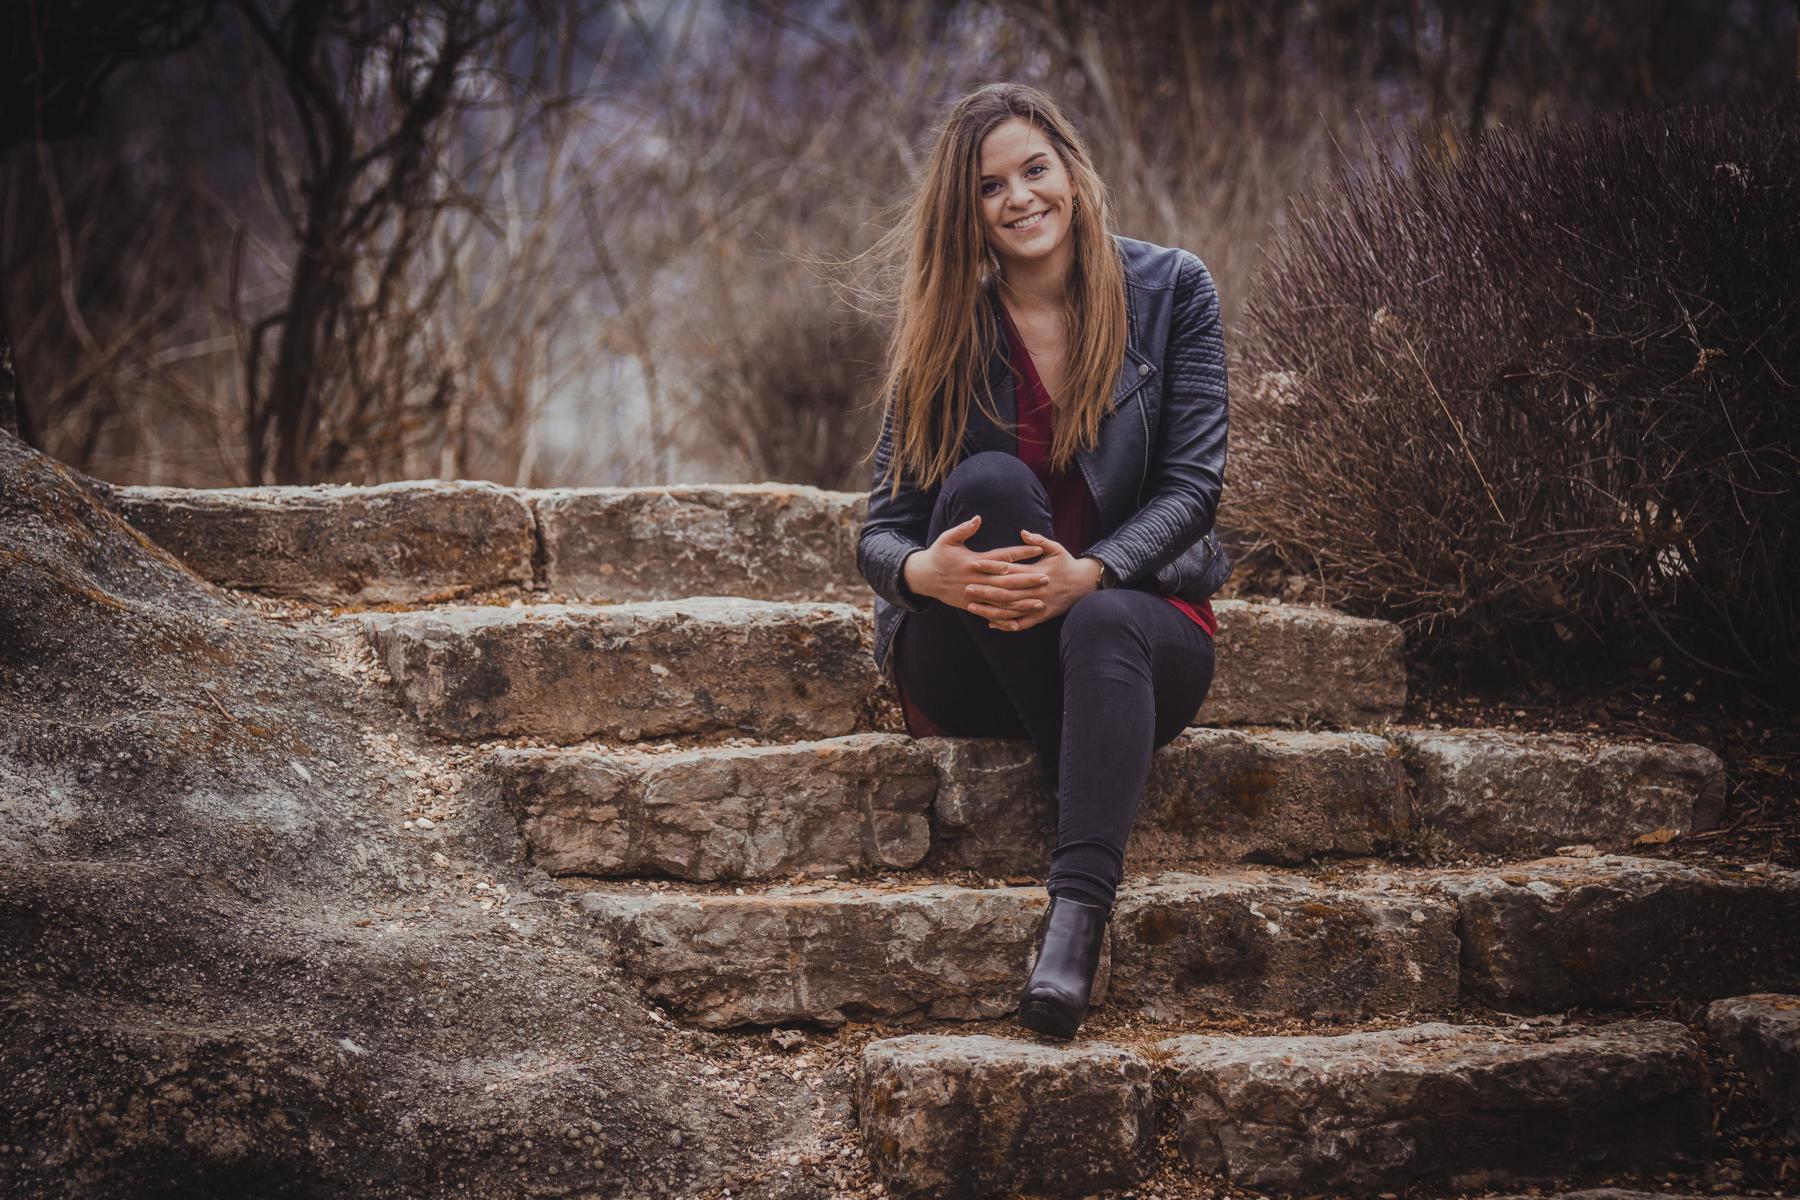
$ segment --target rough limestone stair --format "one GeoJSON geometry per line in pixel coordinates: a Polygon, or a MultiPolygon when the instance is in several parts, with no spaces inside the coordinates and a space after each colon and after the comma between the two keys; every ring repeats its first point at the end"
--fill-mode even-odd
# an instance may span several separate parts
{"type": "MultiPolygon", "coordinates": [[[[1095,1000],[1160,1020],[1188,1020],[1220,1012],[1355,1020],[1372,1014],[1445,1013],[1460,999],[1520,1012],[1724,996],[1800,987],[1800,939],[1770,937],[1768,931],[1800,928],[1800,871],[1722,872],[1627,856],[1546,859],[1497,870],[1378,870],[1331,879],[1315,874],[1230,868],[1202,874],[1170,873],[1122,887],[1103,956],[1095,1000]]],[[[825,883],[723,892],[592,884],[581,903],[616,947],[625,971],[647,995],[706,1027],[913,1017],[989,1018],[1013,1012],[1046,898],[1041,888],[975,888],[944,885],[877,887],[825,883]]]]}
{"type": "Polygon", "coordinates": [[[1430,1024],[1380,1032],[1288,1037],[1182,1036],[1139,1051],[1092,1040],[1059,1047],[985,1036],[916,1035],[873,1042],[864,1050],[857,1088],[860,1130],[872,1167],[898,1197],[999,1197],[1023,1190],[1067,1197],[1132,1185],[1155,1169],[1155,1136],[1172,1132],[1184,1163],[1242,1186],[1281,1193],[1369,1194],[1421,1184],[1463,1188],[1623,1167],[1645,1168],[1698,1153],[1708,1122],[1706,1063],[1685,1027],[1669,1021],[1627,1021],[1597,1027],[1526,1031],[1430,1024]]]}
{"type": "Polygon", "coordinates": [[[330,603],[424,603],[492,587],[541,587],[566,598],[608,603],[719,594],[771,600],[866,600],[869,591],[856,570],[855,547],[866,507],[866,496],[795,485],[765,484],[628,488],[518,489],[471,481],[409,481],[365,487],[306,486],[212,489],[133,487],[116,489],[126,517],[149,537],[208,579],[226,586],[330,603]]]}
{"type": "Polygon", "coordinates": [[[1506,1011],[1549,1012],[1574,1007],[1611,1007],[1676,1000],[1706,1000],[1748,992],[1800,989],[1800,887],[1800,870],[1707,869],[1658,859],[1604,856],[1540,860],[1507,867],[1434,872],[1425,887],[1457,905],[1464,996],[1506,1011]]]}
{"type": "MultiPolygon", "coordinates": [[[[700,882],[911,869],[978,871],[997,876],[1043,874],[1054,839],[1055,801],[1039,781],[1030,744],[1021,739],[913,739],[901,734],[868,733],[778,745],[706,748],[667,753],[502,748],[488,755],[487,768],[518,821],[531,859],[552,873],[605,876],[649,874],[700,882]]],[[[1445,850],[1540,854],[1577,842],[1614,850],[1700,828],[1725,783],[1718,757],[1697,745],[1581,744],[1565,738],[1480,731],[1345,733],[1194,728],[1158,751],[1125,859],[1137,871],[1234,861],[1299,864],[1318,857],[1390,854],[1425,836],[1445,850]]]]}
{"type": "MultiPolygon", "coordinates": [[[[416,719],[446,737],[532,735],[563,742],[592,737],[631,739],[730,731],[771,738],[829,737],[868,728],[883,686],[868,650],[873,626],[867,611],[845,604],[702,598],[637,604],[456,607],[346,615],[366,629],[416,719]]],[[[1208,725],[1376,724],[1397,718],[1406,692],[1395,627],[1314,609],[1220,602],[1221,650],[1214,687],[1196,719],[1208,725]]]]}
{"type": "MultiPolygon", "coordinates": [[[[809,1020],[833,1026],[847,1019],[927,1017],[973,1019],[1012,1013],[1046,901],[1042,888],[785,886],[748,895],[610,889],[585,892],[581,902],[618,948],[627,974],[650,996],[701,1025],[715,1028],[809,1020]]],[[[1096,988],[1110,1003],[1169,1020],[1215,1011],[1341,1016],[1441,1010],[1455,1001],[1457,972],[1454,906],[1440,899],[1325,886],[1303,878],[1235,870],[1206,876],[1171,875],[1125,889],[1120,896],[1096,988]]]]}
{"type": "Polygon", "coordinates": [[[208,489],[129,487],[115,489],[125,517],[139,530],[202,576],[222,586],[333,604],[431,602],[486,588],[528,585],[532,580],[537,527],[531,509],[515,490],[475,481],[437,481],[358,486],[327,485],[208,489]]]}
{"type": "Polygon", "coordinates": [[[1762,1104],[1784,1124],[1790,1140],[1800,1141],[1800,996],[1768,993],[1734,997],[1712,1003],[1705,1019],[1710,1036],[1738,1063],[1762,1104]]]}
{"type": "Polygon", "coordinates": [[[775,738],[831,737],[870,727],[875,699],[875,674],[868,650],[868,624],[859,611],[846,604],[810,604],[707,598],[607,606],[545,604],[517,608],[467,607],[343,617],[362,625],[396,682],[409,712],[431,731],[450,738],[532,735],[559,742],[601,737],[631,740],[725,731],[775,738]]]}
{"type": "MultiPolygon", "coordinates": [[[[981,1018],[1012,1012],[1045,901],[1042,890],[918,882],[933,871],[1042,874],[1054,817],[1024,743],[872,734],[892,696],[868,662],[870,593],[854,567],[864,496],[777,485],[530,490],[425,481],[364,488],[116,489],[132,522],[203,575],[225,585],[341,605],[428,605],[497,589],[581,603],[355,614],[418,720],[443,737],[536,736],[556,743],[742,733],[787,744],[648,753],[496,749],[487,765],[538,863],[562,873],[678,875],[682,885],[584,884],[583,904],[645,993],[707,1027],[868,1018],[981,1018]],[[702,888],[701,881],[912,871],[915,882],[702,888]]],[[[869,1158],[894,1195],[1076,1194],[1133,1184],[1156,1166],[1157,1134],[1168,1133],[1189,1166],[1255,1189],[1371,1193],[1419,1185],[1473,1187],[1683,1157],[1707,1129],[1704,1065],[1687,1031],[1666,1021],[1627,1021],[1552,1031],[1433,1025],[1326,1037],[1183,1036],[1140,1047],[930,1035],[871,1042],[858,1081],[859,1116],[869,1158]]],[[[1332,1018],[1444,1013],[1465,1002],[1530,1012],[1800,989],[1800,940],[1770,933],[1800,927],[1800,874],[1715,872],[1652,860],[1590,855],[1479,869],[1275,871],[1228,866],[1135,879],[1122,891],[1101,967],[1097,1002],[1167,1022],[1223,1013],[1332,1018]]],[[[1205,725],[1377,727],[1377,734],[1194,729],[1158,755],[1129,853],[1134,871],[1233,859],[1290,863],[1432,846],[1512,855],[1578,842],[1612,850],[1708,827],[1723,797],[1723,770],[1708,751],[1483,732],[1392,729],[1406,697],[1398,629],[1317,609],[1220,601],[1220,671],[1199,720],[1205,725]]],[[[1761,993],[1714,1004],[1711,1029],[1779,1103],[1794,1096],[1794,1001],[1761,993]]]]}
{"type": "Polygon", "coordinates": [[[530,491],[525,496],[538,521],[543,547],[543,583],[553,591],[590,601],[621,602],[669,599],[698,595],[728,595],[771,600],[841,600],[866,603],[870,593],[856,566],[856,545],[866,511],[866,495],[779,484],[701,485],[660,488],[579,488],[530,491]]]}

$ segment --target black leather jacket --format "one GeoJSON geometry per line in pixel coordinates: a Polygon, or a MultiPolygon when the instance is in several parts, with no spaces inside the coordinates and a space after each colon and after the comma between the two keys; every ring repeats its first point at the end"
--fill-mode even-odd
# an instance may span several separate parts
{"type": "MultiPolygon", "coordinates": [[[[1227,382],[1219,303],[1208,268],[1193,253],[1114,235],[1126,276],[1129,328],[1125,355],[1114,389],[1114,405],[1102,419],[1097,444],[1075,458],[1099,512],[1101,537],[1082,552],[1100,559],[1122,586],[1199,601],[1219,590],[1232,566],[1212,531],[1223,483],[1227,444],[1227,382]]],[[[921,490],[904,474],[895,497],[883,477],[892,455],[891,412],[886,414],[874,458],[874,476],[857,552],[859,570],[877,594],[874,659],[886,671],[889,647],[904,615],[940,602],[913,594],[902,584],[902,564],[909,553],[923,548],[939,487],[921,490]]],[[[1016,433],[992,423],[974,403],[960,457],[991,449],[1016,453],[1016,433]]],[[[1003,334],[987,369],[998,412],[1008,426],[1015,420],[1016,405],[1003,334]]]]}

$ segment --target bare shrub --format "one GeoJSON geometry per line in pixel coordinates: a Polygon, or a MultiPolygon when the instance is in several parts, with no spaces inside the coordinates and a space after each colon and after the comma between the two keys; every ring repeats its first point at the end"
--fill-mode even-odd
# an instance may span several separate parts
{"type": "Polygon", "coordinates": [[[1761,110],[1684,108],[1497,134],[1458,162],[1421,161],[1408,173],[1383,156],[1376,170],[1300,201],[1249,306],[1231,485],[1236,520],[1255,529],[1337,602],[1404,621],[1432,649],[1546,664],[1585,648],[1616,658],[1653,634],[1703,665],[1747,676],[1789,677],[1800,662],[1800,499],[1795,408],[1800,399],[1800,308],[1792,300],[1800,249],[1800,128],[1793,103],[1761,110]]]}

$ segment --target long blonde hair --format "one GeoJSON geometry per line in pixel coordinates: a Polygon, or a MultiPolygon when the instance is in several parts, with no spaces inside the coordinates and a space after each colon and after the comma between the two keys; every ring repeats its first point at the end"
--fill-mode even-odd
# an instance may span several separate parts
{"type": "Polygon", "coordinates": [[[987,292],[999,276],[999,264],[987,241],[979,202],[980,146],[987,134],[1010,118],[1023,117],[1048,138],[1070,176],[1075,200],[1072,227],[1074,258],[1064,296],[1067,360],[1062,395],[1054,398],[1056,412],[1049,464],[1052,472],[1067,469],[1077,450],[1095,445],[1128,340],[1124,269],[1111,235],[1108,194],[1077,131],[1047,95],[1027,85],[996,82],[959,99],[936,131],[926,167],[900,221],[866,253],[887,262],[906,254],[895,303],[896,325],[887,349],[881,394],[885,421],[893,421],[893,453],[888,472],[897,495],[902,470],[927,489],[943,480],[957,463],[973,397],[996,425],[1000,420],[985,369],[1000,340],[987,292]]]}

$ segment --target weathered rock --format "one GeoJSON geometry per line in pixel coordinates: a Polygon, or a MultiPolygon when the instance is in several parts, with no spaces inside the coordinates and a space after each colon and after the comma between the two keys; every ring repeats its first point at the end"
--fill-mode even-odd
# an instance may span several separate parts
{"type": "Polygon", "coordinates": [[[122,511],[133,525],[205,578],[220,585],[335,603],[415,603],[448,599],[481,588],[532,583],[535,524],[517,492],[482,482],[418,481],[367,486],[282,486],[216,489],[137,487],[116,489],[122,511]]]}
{"type": "Polygon", "coordinates": [[[894,735],[860,734],[792,745],[628,755],[529,749],[500,749],[489,756],[489,769],[518,820],[533,861],[554,874],[665,874],[688,880],[753,879],[916,866],[930,846],[929,810],[938,782],[929,757],[910,739],[894,735]]]}
{"type": "MultiPolygon", "coordinates": [[[[624,969],[650,995],[710,1028],[806,1019],[833,1026],[847,1019],[932,1017],[987,1018],[1014,1012],[1047,897],[1040,888],[968,888],[936,885],[897,890],[824,886],[783,887],[748,896],[605,890],[586,892],[582,903],[621,950],[624,969]]],[[[1211,876],[1174,876],[1122,889],[1095,985],[1094,1002],[1121,1005],[1160,1019],[1219,1011],[1266,1014],[1351,1016],[1442,1009],[1456,996],[1456,948],[1451,907],[1433,899],[1337,889],[1261,872],[1241,871],[1211,876]]]]}
{"type": "Polygon", "coordinates": [[[1632,1021],[1604,1027],[1530,1032],[1431,1024],[1390,1031],[1332,1036],[1250,1037],[1187,1036],[1163,1042],[1183,1158],[1197,1169],[1226,1175],[1236,1185],[1269,1191],[1365,1194],[1428,1182],[1456,1189],[1485,1188],[1502,1181],[1557,1176],[1601,1166],[1642,1168],[1698,1151],[1708,1130],[1705,1061],[1685,1027],[1669,1021],[1632,1021]]]}
{"type": "Polygon", "coordinates": [[[1108,1002],[1159,1019],[1188,1019],[1216,1011],[1273,1015],[1303,1015],[1350,1019],[1376,1014],[1442,1011],[1454,1003],[1457,990],[1457,945],[1452,907],[1430,898],[1370,889],[1336,888],[1305,877],[1241,870],[1201,876],[1172,874],[1121,890],[1109,934],[1112,975],[1108,1002]]]}
{"type": "Polygon", "coordinates": [[[866,508],[866,494],[822,491],[805,485],[766,484],[658,487],[616,487],[538,490],[525,493],[542,528],[547,586],[557,594],[591,601],[620,602],[721,595],[770,600],[845,600],[863,604],[870,593],[856,566],[856,544],[866,508]]]}
{"type": "Polygon", "coordinates": [[[1047,872],[1056,819],[1056,798],[1040,783],[1034,747],[1025,739],[945,738],[922,738],[917,744],[934,759],[939,781],[933,811],[933,847],[929,864],[942,869],[973,869],[1000,875],[1047,872]]]}
{"type": "Polygon", "coordinates": [[[1627,849],[1641,836],[1663,840],[1709,826],[1724,799],[1725,767],[1714,753],[1696,745],[1597,743],[1570,738],[1489,730],[1411,732],[1400,738],[1416,775],[1414,805],[1420,824],[1461,848],[1497,853],[1544,853],[1570,843],[1588,843],[1602,849],[1627,849]]]}
{"type": "MultiPolygon", "coordinates": [[[[461,805],[429,835],[402,828],[424,787],[449,795],[461,769],[408,726],[389,692],[357,670],[364,652],[339,622],[266,619],[187,569],[105,505],[106,488],[0,432],[0,1079],[0,1194],[11,1200],[83,1200],[101,1197],[509,1197],[548,1193],[628,1197],[654,1179],[708,1197],[815,1143],[821,1093],[777,1075],[764,1079],[754,1108],[738,1108],[700,1076],[707,1059],[644,1011],[640,996],[592,959],[606,948],[580,913],[530,894],[546,881],[514,864],[504,814],[461,805]]],[[[835,1115],[849,1090],[835,1081],[823,1097],[835,1115]]]]}
{"type": "MultiPolygon", "coordinates": [[[[554,873],[613,875],[641,869],[688,879],[761,878],[917,866],[976,870],[998,876],[1043,875],[1054,840],[1055,800],[1039,783],[1033,749],[1022,739],[909,738],[895,734],[859,734],[796,746],[694,750],[675,756],[577,758],[540,752],[506,752],[493,759],[536,861],[554,873]],[[931,808],[928,859],[917,856],[928,840],[916,812],[919,795],[931,808]],[[652,770],[662,782],[649,793],[640,784],[652,770]],[[935,786],[924,762],[935,763],[935,786]]],[[[1296,865],[1322,856],[1387,854],[1409,835],[1411,805],[1398,746],[1372,734],[1195,729],[1158,750],[1126,854],[1132,872],[1188,868],[1200,862],[1257,861],[1296,865]]],[[[1491,850],[1530,796],[1482,782],[1482,773],[1451,770],[1428,782],[1441,806],[1447,798],[1467,817],[1439,840],[1460,848],[1491,850]]],[[[1446,760],[1485,753],[1493,739],[1480,733],[1433,735],[1431,754],[1446,760]]],[[[1550,781],[1566,747],[1556,744],[1537,757],[1527,736],[1505,750],[1502,762],[1517,751],[1533,777],[1550,781]]],[[[1511,840],[1538,843],[1556,832],[1540,828],[1511,840]]]]}
{"type": "MultiPolygon", "coordinates": [[[[1030,744],[1018,739],[914,739],[895,734],[857,734],[786,746],[701,748],[676,754],[630,755],[531,750],[497,750],[489,762],[537,864],[556,874],[616,875],[642,871],[698,881],[733,878],[760,879],[918,866],[930,847],[929,866],[1006,875],[1044,873],[1054,838],[1054,799],[1040,787],[1030,744]]],[[[1133,870],[1245,858],[1297,861],[1332,853],[1370,854],[1393,843],[1404,807],[1396,756],[1387,742],[1366,734],[1254,733],[1193,729],[1159,751],[1126,858],[1133,870]]]]}
{"type": "Polygon", "coordinates": [[[1706,1022],[1711,1037],[1734,1058],[1765,1105],[1786,1122],[1789,1138],[1800,1140],[1800,996],[1766,993],[1741,996],[1714,1002],[1707,1011],[1706,1022]]]}
{"type": "Polygon", "coordinates": [[[1578,1005],[1630,1004],[1679,999],[1707,999],[1753,991],[1800,989],[1800,891],[1800,871],[1775,870],[1759,873],[1714,871],[1661,860],[1612,855],[1583,859],[1554,857],[1506,868],[1440,873],[1430,876],[1429,887],[1454,899],[1459,909],[1463,987],[1468,996],[1513,1011],[1548,1011],[1578,1005]]]}
{"type": "MultiPolygon", "coordinates": [[[[353,614],[369,631],[413,714],[435,733],[456,737],[529,734],[565,742],[595,735],[629,739],[733,729],[768,737],[821,737],[868,728],[883,691],[867,649],[873,626],[868,614],[843,603],[798,604],[719,597],[605,606],[546,604],[509,608],[447,608],[412,612],[353,614]]],[[[1294,616],[1298,610],[1247,605],[1265,613],[1238,626],[1265,633],[1287,619],[1299,622],[1291,660],[1273,644],[1220,665],[1220,679],[1237,671],[1268,672],[1272,656],[1303,675],[1316,671],[1320,695],[1376,697],[1335,709],[1338,719],[1372,718],[1380,695],[1393,696],[1349,671],[1355,655],[1343,646],[1330,662],[1320,656],[1315,627],[1338,630],[1338,642],[1380,643],[1388,626],[1329,615],[1294,616]]],[[[1277,725],[1332,716],[1311,701],[1297,707],[1293,695],[1257,685],[1221,711],[1201,709],[1208,724],[1224,719],[1277,725]]]]}
{"type": "Polygon", "coordinates": [[[753,895],[696,895],[635,891],[591,891],[582,895],[582,905],[619,949],[624,969],[646,993],[707,1028],[806,1020],[834,1026],[848,1019],[931,1017],[967,1019],[1001,1016],[1013,1010],[1028,964],[1034,931],[1048,900],[1041,889],[975,889],[936,885],[904,890],[853,888],[776,889],[753,895]]]}
{"type": "Polygon", "coordinates": [[[889,1191],[897,1197],[1001,1197],[1019,1194],[1082,1197],[1102,1189],[1127,1187],[1149,1174],[1155,1159],[1152,1069],[1143,1057],[1100,1041],[1057,1047],[985,1036],[914,1035],[872,1042],[863,1050],[856,1102],[863,1144],[873,1168],[889,1191]]]}
{"type": "MultiPolygon", "coordinates": [[[[1393,847],[1406,824],[1407,796],[1397,751],[1382,738],[1360,733],[1248,732],[1194,728],[1158,750],[1126,851],[1128,870],[1189,866],[1202,860],[1298,863],[1324,855],[1370,855],[1393,847]]],[[[1022,740],[926,739],[941,771],[933,863],[1003,874],[1046,871],[1055,831],[1055,800],[1039,785],[1032,748],[1022,740]]]]}
{"type": "Polygon", "coordinates": [[[1375,726],[1398,718],[1405,701],[1404,637],[1399,627],[1389,622],[1354,618],[1324,608],[1218,600],[1212,602],[1218,619],[1217,674],[1194,723],[1208,725],[1266,724],[1283,725],[1319,724],[1334,727],[1375,726]]]}
{"type": "Polygon", "coordinates": [[[630,739],[730,730],[772,738],[834,736],[867,727],[876,678],[867,647],[868,622],[846,604],[783,604],[729,598],[607,606],[539,605],[517,608],[468,608],[356,615],[399,686],[407,710],[433,733],[453,737],[534,735],[561,742],[596,736],[630,739]]]}
{"type": "Polygon", "coordinates": [[[1157,752],[1128,850],[1127,863],[1142,866],[1180,863],[1202,857],[1298,864],[1322,855],[1371,855],[1392,848],[1408,821],[1408,806],[1401,764],[1393,746],[1379,737],[1364,733],[1255,732],[1191,729],[1157,752]]]}

